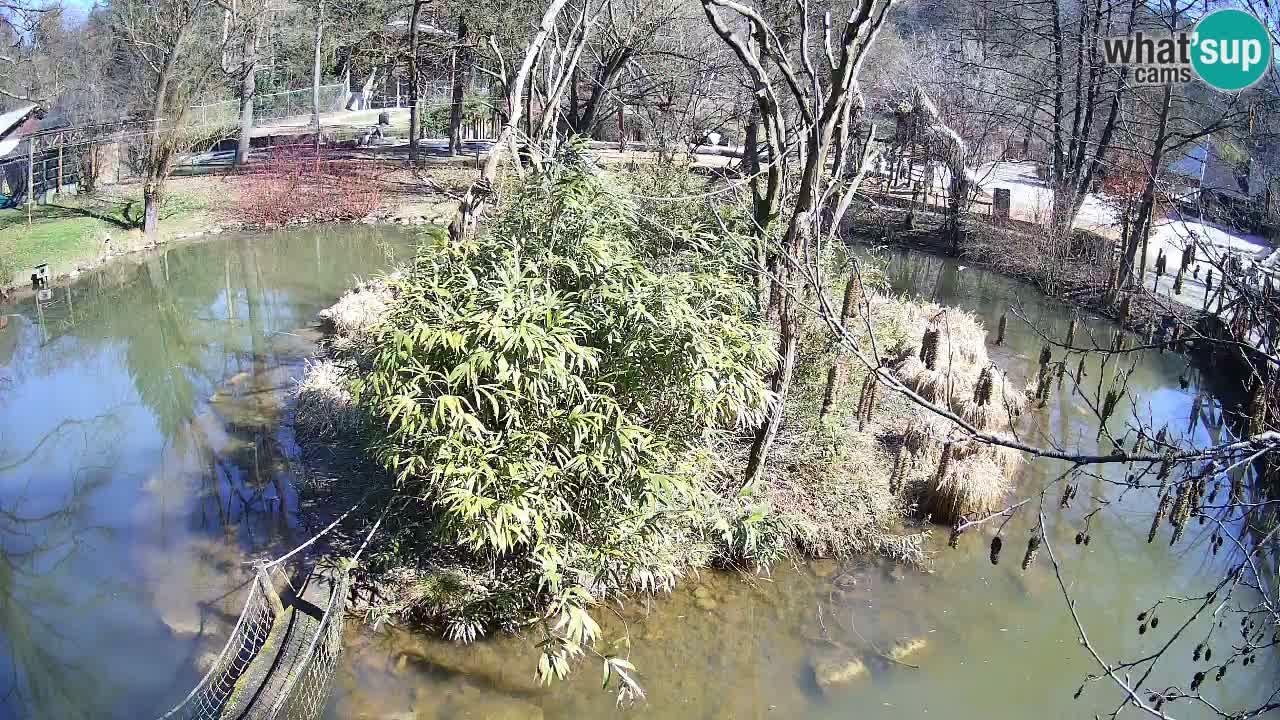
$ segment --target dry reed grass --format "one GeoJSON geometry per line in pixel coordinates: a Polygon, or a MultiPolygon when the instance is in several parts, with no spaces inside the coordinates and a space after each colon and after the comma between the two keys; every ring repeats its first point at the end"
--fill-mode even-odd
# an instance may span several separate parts
{"type": "MultiPolygon", "coordinates": [[[[784,423],[767,466],[766,499],[773,508],[797,521],[799,550],[809,556],[837,556],[873,551],[916,565],[928,564],[921,533],[903,535],[897,522],[905,515],[918,514],[948,525],[960,517],[997,509],[1010,490],[1021,459],[1017,452],[969,440],[953,421],[925,410],[901,396],[887,393],[866,413],[857,390],[868,372],[854,361],[841,374],[840,408],[825,425],[814,426],[807,403],[789,402],[784,423]]],[[[895,358],[889,368],[902,381],[926,399],[944,407],[982,431],[1006,431],[1026,407],[1027,399],[988,357],[985,328],[970,312],[875,294],[867,299],[881,355],[895,358]],[[929,330],[936,331],[936,344],[921,352],[921,342],[929,330]]],[[[800,386],[793,390],[793,398],[820,394],[800,386]]],[[[851,332],[861,338],[863,328],[851,327],[851,332]]],[[[800,374],[804,377],[825,377],[825,373],[800,374]]],[[[814,333],[827,332],[821,327],[808,329],[814,333]]]]}
{"type": "Polygon", "coordinates": [[[392,297],[385,283],[373,282],[357,286],[345,294],[333,305],[318,314],[322,330],[330,335],[330,342],[335,351],[340,355],[354,351],[363,345],[370,331],[382,321],[389,309],[392,297]]]}
{"type": "Polygon", "coordinates": [[[304,375],[295,388],[296,408],[295,427],[300,439],[307,442],[326,441],[348,438],[361,432],[363,425],[363,417],[349,389],[349,371],[329,358],[316,361],[308,361],[304,375]]]}
{"type": "Polygon", "coordinates": [[[350,393],[350,383],[358,365],[360,352],[369,345],[370,333],[383,319],[391,306],[392,294],[384,280],[359,283],[331,306],[318,313],[321,328],[327,335],[327,344],[318,360],[308,361],[303,377],[295,389],[296,407],[296,426],[300,439],[310,443],[344,439],[363,430],[364,417],[350,393]]]}
{"type": "MultiPolygon", "coordinates": [[[[986,351],[986,331],[972,313],[925,304],[907,313],[912,325],[907,344],[918,349],[929,330],[937,331],[936,363],[932,369],[915,353],[906,356],[893,368],[897,377],[928,401],[945,407],[978,430],[999,432],[1009,429],[1026,408],[1027,396],[1012,386],[1004,373],[993,365],[986,351]]],[[[937,522],[952,524],[962,516],[996,510],[1009,491],[1021,461],[1017,451],[968,440],[956,424],[936,414],[924,413],[903,429],[903,441],[912,454],[910,475],[902,484],[914,490],[919,510],[937,522]]]]}

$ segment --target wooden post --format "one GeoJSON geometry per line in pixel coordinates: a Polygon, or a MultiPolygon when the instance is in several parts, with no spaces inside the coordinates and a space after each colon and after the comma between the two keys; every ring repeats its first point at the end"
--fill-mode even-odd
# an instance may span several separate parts
{"type": "Polygon", "coordinates": [[[259,565],[257,571],[257,580],[261,586],[264,596],[268,601],[277,617],[283,614],[284,608],[282,601],[273,584],[266,570],[265,566],[259,565]]]}
{"type": "Polygon", "coordinates": [[[60,143],[58,150],[58,181],[55,193],[60,194],[64,179],[64,161],[63,148],[60,143]]]}
{"type": "Polygon", "coordinates": [[[29,138],[28,169],[28,187],[27,192],[28,228],[32,223],[32,214],[34,198],[34,146],[35,142],[34,138],[29,138]]]}
{"type": "Polygon", "coordinates": [[[993,191],[993,200],[991,208],[991,213],[994,224],[1003,227],[1009,223],[1011,216],[1011,190],[1007,188],[995,188],[993,191]]]}

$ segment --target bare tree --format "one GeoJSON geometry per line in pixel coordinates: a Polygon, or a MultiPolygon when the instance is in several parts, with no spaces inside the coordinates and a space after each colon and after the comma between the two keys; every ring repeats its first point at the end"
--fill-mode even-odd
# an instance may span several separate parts
{"type": "Polygon", "coordinates": [[[314,48],[312,71],[312,129],[314,137],[315,149],[318,156],[321,139],[320,97],[322,65],[322,49],[325,11],[324,0],[317,0],[315,15],[314,48]]]}
{"type": "Polygon", "coordinates": [[[409,155],[410,164],[416,166],[418,162],[420,125],[420,85],[418,64],[420,33],[420,21],[424,0],[414,0],[408,29],[409,37],[409,55],[408,62],[410,82],[410,100],[409,155]]]}
{"type": "Polygon", "coordinates": [[[185,125],[188,107],[207,90],[221,67],[220,47],[209,39],[217,37],[218,8],[212,0],[122,0],[111,5],[111,25],[120,47],[116,58],[120,74],[120,84],[131,96],[149,127],[145,137],[143,172],[143,230],[149,237],[156,234],[166,186],[185,125]]]}
{"type": "Polygon", "coordinates": [[[455,46],[452,56],[452,91],[449,126],[449,154],[454,155],[462,153],[462,125],[466,87],[469,83],[472,58],[472,50],[469,37],[469,29],[464,16],[460,15],[458,19],[458,28],[455,46]]]}
{"type": "Polygon", "coordinates": [[[506,121],[493,146],[479,179],[470,186],[461,201],[449,229],[451,242],[459,243],[474,230],[477,221],[493,192],[504,149],[513,145],[523,110],[522,100],[529,77],[544,46],[568,0],[552,0],[544,12],[536,31],[525,48],[521,63],[504,84],[505,92],[506,121]]]}
{"type": "MultiPolygon", "coordinates": [[[[841,167],[827,171],[840,126],[856,96],[856,77],[866,53],[892,5],[892,0],[866,0],[856,3],[837,27],[828,13],[820,14],[804,0],[798,4],[799,16],[787,34],[799,40],[799,48],[789,50],[771,23],[758,10],[733,0],[702,0],[704,11],[716,34],[732,49],[752,83],[768,149],[768,191],[756,196],[755,220],[760,238],[767,238],[772,224],[782,211],[782,160],[796,152],[801,166],[783,224],[781,252],[815,261],[823,254],[822,209],[829,204],[847,208],[842,198],[851,190],[841,167]],[[789,122],[783,107],[783,92],[798,111],[799,121],[789,122]]],[[[797,352],[799,310],[793,298],[792,284],[798,280],[789,266],[779,266],[773,282],[778,301],[780,367],[775,371],[771,385],[777,399],[770,408],[766,421],[755,433],[744,482],[758,481],[782,419],[782,407],[789,390],[797,352]]],[[[828,221],[832,227],[839,225],[839,216],[828,221]]]]}

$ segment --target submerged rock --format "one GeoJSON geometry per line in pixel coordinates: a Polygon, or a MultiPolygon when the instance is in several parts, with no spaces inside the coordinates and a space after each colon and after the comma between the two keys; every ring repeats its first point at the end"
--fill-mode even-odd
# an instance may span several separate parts
{"type": "Polygon", "coordinates": [[[899,662],[905,662],[914,655],[924,650],[928,644],[927,640],[923,637],[916,637],[899,641],[889,650],[888,655],[892,660],[899,662]]]}
{"type": "Polygon", "coordinates": [[[814,575],[819,578],[829,578],[835,575],[838,570],[838,563],[834,560],[825,559],[823,560],[815,560],[810,563],[810,567],[814,575]]]}
{"type": "MultiPolygon", "coordinates": [[[[446,699],[441,708],[440,717],[449,718],[464,718],[468,720],[542,720],[543,714],[541,707],[525,699],[505,693],[489,691],[464,682],[444,693],[446,699]]],[[[415,709],[422,707],[422,703],[416,703],[415,709]]],[[[438,698],[435,705],[440,705],[438,698]]]]}
{"type": "Polygon", "coordinates": [[[833,648],[817,652],[810,659],[810,664],[817,685],[825,693],[845,686],[869,674],[867,666],[861,658],[847,651],[833,648]]]}
{"type": "Polygon", "coordinates": [[[440,639],[415,635],[401,639],[404,643],[399,649],[402,653],[443,670],[467,677],[499,690],[520,694],[532,694],[545,691],[545,687],[538,682],[533,670],[536,666],[537,657],[510,643],[505,643],[503,648],[498,648],[492,640],[464,645],[440,639]]]}
{"type": "Polygon", "coordinates": [[[195,661],[194,665],[197,671],[201,673],[208,673],[214,666],[220,658],[220,652],[217,650],[211,650],[201,654],[195,661]]]}
{"type": "Polygon", "coordinates": [[[886,574],[889,580],[894,583],[899,583],[904,581],[907,576],[906,570],[902,565],[895,564],[886,574]]]}

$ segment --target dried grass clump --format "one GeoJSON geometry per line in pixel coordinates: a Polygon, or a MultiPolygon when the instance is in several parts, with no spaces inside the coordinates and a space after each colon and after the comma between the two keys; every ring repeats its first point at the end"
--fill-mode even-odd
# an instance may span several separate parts
{"type": "Polygon", "coordinates": [[[912,422],[903,433],[903,442],[911,456],[909,462],[911,469],[900,481],[914,499],[919,511],[937,523],[952,524],[962,515],[972,516],[998,508],[1002,500],[1013,487],[1013,479],[1021,466],[1022,458],[1016,450],[971,440],[958,439],[947,421],[921,418],[912,422]]]}
{"type": "Polygon", "coordinates": [[[986,330],[974,314],[955,308],[929,303],[903,303],[902,322],[909,327],[908,341],[916,350],[920,347],[926,333],[932,330],[938,331],[937,357],[936,368],[944,371],[949,365],[959,364],[968,366],[982,363],[986,358],[986,330]]]}
{"type": "MultiPolygon", "coordinates": [[[[902,381],[930,402],[950,404],[959,412],[958,400],[972,397],[982,371],[991,365],[986,350],[986,331],[974,315],[960,310],[929,304],[923,305],[903,303],[901,323],[909,329],[905,340],[909,354],[898,363],[895,372],[902,381]]],[[[1003,385],[1003,377],[997,370],[994,385],[1003,385]]]]}
{"type": "Polygon", "coordinates": [[[922,512],[932,517],[934,522],[952,524],[962,516],[973,516],[997,510],[1011,488],[1011,474],[1010,465],[1002,453],[991,453],[980,450],[965,458],[955,457],[949,464],[949,469],[939,477],[937,473],[921,493],[919,505],[922,512]]]}
{"type": "Polygon", "coordinates": [[[861,553],[876,552],[900,562],[917,566],[927,565],[926,534],[898,535],[895,530],[904,510],[900,499],[891,490],[892,479],[886,471],[894,462],[897,448],[886,446],[873,430],[859,431],[855,423],[843,427],[838,439],[818,440],[807,431],[785,429],[778,437],[772,457],[762,499],[776,512],[788,518],[795,531],[792,540],[805,557],[844,557],[861,553]]]}
{"type": "Polygon", "coordinates": [[[956,309],[925,305],[908,312],[908,323],[913,329],[907,340],[922,352],[907,355],[895,368],[896,376],[925,399],[946,407],[980,430],[1004,430],[1025,410],[1027,402],[1025,394],[1011,386],[1003,372],[994,366],[985,350],[986,331],[974,315],[956,309]],[[920,355],[937,356],[932,369],[920,355]]]}
{"type": "Polygon", "coordinates": [[[367,337],[370,330],[381,322],[388,311],[392,296],[385,283],[378,282],[358,286],[344,295],[333,305],[318,314],[322,330],[330,335],[335,349],[341,351],[354,349],[367,337]]]}
{"type": "Polygon", "coordinates": [[[930,402],[938,403],[945,400],[947,393],[947,373],[941,370],[929,369],[917,355],[911,355],[899,365],[896,374],[914,391],[930,402]]]}
{"type": "Polygon", "coordinates": [[[899,481],[907,490],[907,495],[914,498],[919,511],[937,523],[952,524],[962,515],[971,516],[998,508],[1001,501],[1013,487],[1013,479],[1023,463],[1021,456],[1016,450],[963,438],[955,432],[955,425],[936,415],[925,415],[914,420],[903,430],[902,441],[910,454],[909,465],[912,469],[899,481]]]}
{"type": "Polygon", "coordinates": [[[296,408],[295,428],[300,439],[308,442],[333,440],[349,437],[362,431],[364,418],[349,389],[350,379],[346,370],[332,360],[326,359],[317,361],[308,361],[304,376],[295,388],[296,408]]]}
{"type": "MultiPolygon", "coordinates": [[[[928,401],[943,406],[980,431],[1002,432],[1008,429],[1027,406],[1027,396],[1010,384],[1005,374],[990,361],[985,344],[986,332],[974,316],[963,311],[918,305],[908,343],[915,342],[918,352],[905,355],[893,370],[899,379],[928,401]],[[928,367],[928,359],[935,359],[933,368],[928,367]]],[[[911,454],[909,465],[914,469],[898,482],[913,492],[919,510],[936,522],[952,524],[960,517],[995,510],[1009,491],[1022,459],[1016,451],[969,440],[954,423],[936,414],[927,412],[909,422],[902,431],[901,441],[911,454]]]]}
{"type": "Polygon", "coordinates": [[[1026,410],[1027,400],[1026,394],[1007,386],[993,392],[990,402],[982,403],[974,398],[958,399],[952,403],[952,409],[966,422],[981,430],[1002,430],[1007,428],[1026,410]]]}

